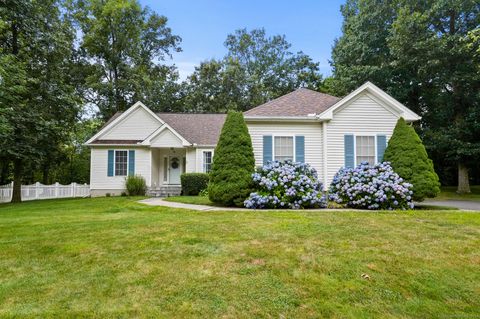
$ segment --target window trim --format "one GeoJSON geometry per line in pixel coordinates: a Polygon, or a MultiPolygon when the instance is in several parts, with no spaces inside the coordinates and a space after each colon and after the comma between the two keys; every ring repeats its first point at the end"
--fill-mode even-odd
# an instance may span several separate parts
{"type": "Polygon", "coordinates": [[[129,172],[129,160],[130,154],[129,149],[113,149],[114,153],[113,160],[113,177],[118,177],[116,176],[123,177],[127,177],[129,172]],[[116,162],[117,164],[116,157],[116,153],[120,151],[124,151],[127,152],[127,157],[126,175],[117,175],[116,172],[116,162]]]}
{"type": "Polygon", "coordinates": [[[211,171],[213,163],[214,150],[203,150],[202,153],[202,169],[203,173],[208,173],[211,171]],[[208,172],[206,170],[205,153],[211,153],[211,159],[210,157],[211,162],[209,163],[210,165],[210,171],[208,172]]]}
{"type": "Polygon", "coordinates": [[[278,134],[276,135],[272,135],[272,160],[275,161],[276,161],[275,148],[275,138],[278,137],[292,137],[293,141],[292,148],[293,146],[293,157],[292,161],[295,162],[296,162],[296,134],[278,134]]]}
{"type": "MultiPolygon", "coordinates": [[[[387,136],[386,134],[380,133],[362,133],[358,134],[352,133],[348,133],[346,134],[350,134],[354,136],[353,142],[354,160],[354,167],[358,166],[361,163],[357,163],[357,137],[374,137],[374,163],[369,163],[370,165],[374,165],[378,163],[377,152],[377,135],[383,135],[387,136]]],[[[387,144],[388,142],[388,137],[387,139],[387,144]]]]}
{"type": "Polygon", "coordinates": [[[162,167],[164,176],[163,177],[163,183],[161,184],[169,184],[169,157],[166,155],[163,156],[163,160],[162,167]]]}

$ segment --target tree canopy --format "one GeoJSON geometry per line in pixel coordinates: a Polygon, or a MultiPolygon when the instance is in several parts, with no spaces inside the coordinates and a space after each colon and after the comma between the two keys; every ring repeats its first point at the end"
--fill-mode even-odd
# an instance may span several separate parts
{"type": "Polygon", "coordinates": [[[302,52],[294,53],[290,51],[291,45],[283,35],[267,36],[265,29],[256,29],[249,31],[245,29],[240,29],[228,35],[224,44],[228,53],[220,60],[212,60],[203,62],[187,80],[185,105],[186,109],[204,112],[223,112],[230,109],[244,111],[301,87],[319,90],[322,83],[322,77],[319,71],[319,64],[302,52]]]}
{"type": "Polygon", "coordinates": [[[0,110],[1,121],[0,158],[6,162],[14,162],[14,188],[13,201],[20,201],[20,186],[25,166],[37,164],[54,152],[60,143],[65,139],[66,129],[74,123],[79,112],[79,99],[71,79],[71,68],[73,57],[73,44],[75,32],[68,18],[61,9],[61,1],[51,0],[36,2],[21,0],[17,1],[8,1],[0,10],[0,110]]]}
{"type": "Polygon", "coordinates": [[[89,102],[98,107],[99,115],[106,120],[118,111],[123,111],[137,101],[141,101],[153,108],[159,110],[169,110],[174,107],[178,86],[178,74],[175,67],[162,64],[166,57],[170,57],[172,53],[180,51],[179,45],[181,38],[173,33],[167,25],[167,18],[151,11],[148,7],[142,7],[137,0],[78,0],[72,4],[75,19],[83,35],[80,39],[80,54],[83,64],[85,92],[89,102]]]}
{"type": "Polygon", "coordinates": [[[367,80],[374,82],[404,104],[423,117],[417,128],[424,138],[427,147],[435,162],[458,166],[459,191],[468,192],[468,169],[480,155],[480,126],[478,122],[480,111],[479,40],[480,4],[474,0],[436,1],[421,2],[413,0],[404,0],[397,2],[384,2],[380,5],[375,0],[348,0],[341,10],[344,18],[341,37],[336,41],[332,53],[333,79],[328,88],[338,95],[342,95],[354,89],[367,80]]]}

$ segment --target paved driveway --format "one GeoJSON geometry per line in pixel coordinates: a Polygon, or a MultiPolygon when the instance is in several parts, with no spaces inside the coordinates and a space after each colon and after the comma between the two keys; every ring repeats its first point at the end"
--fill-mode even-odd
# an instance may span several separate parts
{"type": "Polygon", "coordinates": [[[480,211],[480,202],[478,201],[456,200],[427,200],[423,202],[422,203],[422,204],[444,206],[454,207],[465,210],[473,210],[480,211]]]}

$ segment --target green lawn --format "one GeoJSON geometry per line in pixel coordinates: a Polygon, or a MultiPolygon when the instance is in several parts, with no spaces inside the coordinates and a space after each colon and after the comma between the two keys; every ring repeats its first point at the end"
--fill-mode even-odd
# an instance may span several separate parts
{"type": "Polygon", "coordinates": [[[347,318],[408,318],[475,318],[480,308],[480,213],[447,211],[383,212],[311,212],[305,211],[257,212],[251,211],[205,212],[144,206],[130,198],[104,198],[29,202],[17,205],[0,205],[0,317],[31,317],[48,318],[83,317],[152,317],[245,318],[260,317],[283,318],[313,318],[324,317],[347,318]],[[361,274],[367,274],[370,279],[363,279],[361,274]]]}
{"type": "Polygon", "coordinates": [[[480,185],[474,185],[476,186],[471,186],[471,193],[467,194],[463,194],[461,195],[456,193],[457,186],[444,186],[441,188],[441,192],[439,196],[434,199],[441,200],[465,200],[480,201],[480,185]]]}
{"type": "Polygon", "coordinates": [[[204,196],[174,196],[165,198],[163,199],[166,201],[176,202],[188,204],[207,205],[214,205],[209,199],[208,197],[204,196]]]}

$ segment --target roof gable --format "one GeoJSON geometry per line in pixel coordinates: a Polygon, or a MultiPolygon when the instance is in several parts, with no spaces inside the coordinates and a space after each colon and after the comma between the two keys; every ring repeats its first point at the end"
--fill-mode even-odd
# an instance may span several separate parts
{"type": "Polygon", "coordinates": [[[367,82],[358,88],[317,116],[318,119],[323,120],[329,120],[333,119],[335,113],[348,106],[353,101],[361,95],[365,94],[377,103],[399,117],[403,117],[407,121],[416,121],[422,118],[421,117],[396,100],[388,94],[370,82],[367,82]]]}
{"type": "Polygon", "coordinates": [[[112,141],[119,140],[138,140],[142,141],[165,122],[161,119],[141,102],[137,102],[123,113],[116,113],[104,126],[100,131],[87,141],[86,144],[90,144],[97,140],[108,140],[112,141]]]}
{"type": "Polygon", "coordinates": [[[164,147],[183,146],[190,146],[192,143],[187,140],[167,123],[165,121],[164,124],[160,127],[144,140],[141,144],[143,145],[147,145],[159,147],[164,147]],[[174,145],[169,145],[165,144],[169,141],[172,142],[174,145]]]}
{"type": "Polygon", "coordinates": [[[184,139],[183,139],[178,136],[168,128],[165,128],[158,134],[150,140],[150,145],[153,147],[182,147],[183,145],[184,139]]]}

